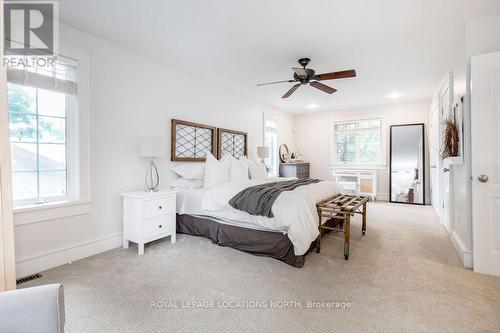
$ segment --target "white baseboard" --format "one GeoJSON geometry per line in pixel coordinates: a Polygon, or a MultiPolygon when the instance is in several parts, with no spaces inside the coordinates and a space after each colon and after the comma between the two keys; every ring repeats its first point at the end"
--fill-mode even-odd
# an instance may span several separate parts
{"type": "Polygon", "coordinates": [[[458,255],[464,266],[464,267],[471,268],[473,267],[473,260],[472,251],[467,249],[459,236],[455,231],[452,231],[448,234],[450,235],[450,239],[458,255]]]}
{"type": "Polygon", "coordinates": [[[62,265],[110,250],[122,246],[122,233],[109,236],[72,246],[47,253],[27,258],[16,260],[16,277],[18,278],[23,277],[62,265]]]}

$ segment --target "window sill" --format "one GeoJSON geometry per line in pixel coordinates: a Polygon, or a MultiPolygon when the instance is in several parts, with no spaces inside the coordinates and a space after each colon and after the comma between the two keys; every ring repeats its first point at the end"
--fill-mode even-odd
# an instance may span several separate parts
{"type": "Polygon", "coordinates": [[[13,209],[14,213],[14,225],[16,226],[48,221],[73,216],[88,214],[90,211],[92,202],[89,200],[80,200],[76,201],[67,201],[46,203],[44,204],[29,205],[17,207],[13,209]]]}

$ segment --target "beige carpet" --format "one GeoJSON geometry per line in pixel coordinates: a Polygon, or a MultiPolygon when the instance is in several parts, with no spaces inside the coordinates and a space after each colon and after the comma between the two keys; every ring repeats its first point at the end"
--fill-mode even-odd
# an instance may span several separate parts
{"type": "Polygon", "coordinates": [[[64,283],[66,295],[67,332],[350,332],[500,332],[500,279],[475,273],[462,267],[443,229],[438,223],[432,208],[382,203],[369,204],[367,235],[362,237],[359,221],[353,223],[350,261],[343,260],[342,237],[338,234],[329,234],[322,240],[322,254],[310,253],[303,268],[297,269],[272,259],[255,256],[215,245],[205,238],[179,235],[177,244],[171,244],[169,240],[159,241],[146,247],[145,255],[138,257],[134,245],[127,250],[118,249],[44,272],[44,277],[22,286],[50,283],[64,283]],[[341,302],[329,304],[341,308],[328,308],[328,303],[321,304],[325,308],[307,309],[308,301],[341,302]],[[188,309],[189,301],[207,301],[208,309],[188,309]],[[152,308],[152,301],[165,301],[157,304],[161,309],[152,308]],[[180,308],[167,308],[175,304],[180,308]]]}

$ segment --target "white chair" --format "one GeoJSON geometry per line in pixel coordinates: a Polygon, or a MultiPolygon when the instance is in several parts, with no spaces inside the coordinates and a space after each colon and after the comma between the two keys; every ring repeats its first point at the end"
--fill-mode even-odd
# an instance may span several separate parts
{"type": "Polygon", "coordinates": [[[33,332],[56,333],[63,333],[65,322],[64,299],[64,293],[63,286],[59,284],[50,284],[41,286],[4,292],[0,292],[0,332],[9,333],[19,332],[28,333],[33,332]]]}

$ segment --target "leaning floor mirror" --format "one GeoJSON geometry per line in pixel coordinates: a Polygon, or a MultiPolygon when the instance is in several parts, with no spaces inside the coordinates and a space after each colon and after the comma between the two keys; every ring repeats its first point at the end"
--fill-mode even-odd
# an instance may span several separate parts
{"type": "Polygon", "coordinates": [[[425,172],[424,123],[417,124],[397,125],[390,126],[390,202],[425,205],[425,172]]]}

